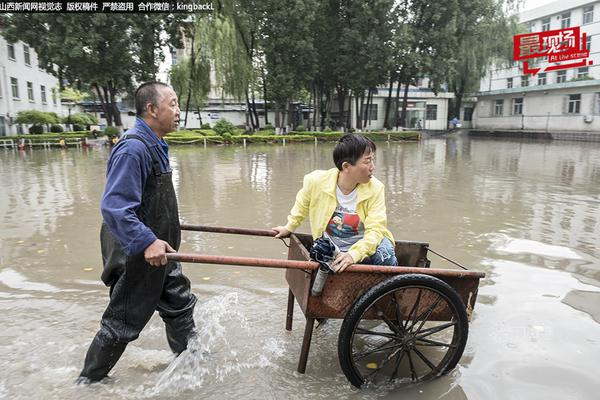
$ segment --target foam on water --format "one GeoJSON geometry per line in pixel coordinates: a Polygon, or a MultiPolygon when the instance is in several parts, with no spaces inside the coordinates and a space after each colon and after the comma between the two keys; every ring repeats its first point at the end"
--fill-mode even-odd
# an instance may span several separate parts
{"type": "Polygon", "coordinates": [[[9,268],[7,268],[0,271],[0,282],[11,288],[16,289],[36,291],[51,292],[58,292],[60,289],[52,285],[45,283],[34,282],[28,281],[26,277],[16,271],[9,268]]]}
{"type": "Polygon", "coordinates": [[[272,366],[272,360],[281,357],[284,352],[283,346],[275,339],[266,339],[261,343],[259,338],[254,337],[245,317],[238,309],[238,294],[234,292],[215,297],[198,306],[198,310],[195,316],[195,321],[201,321],[201,325],[197,329],[197,336],[191,340],[186,351],[172,361],[168,368],[160,374],[154,386],[145,391],[146,395],[152,396],[179,393],[201,388],[209,382],[222,382],[229,375],[247,369],[272,366]],[[253,346],[249,346],[244,343],[257,343],[253,346]],[[233,336],[235,340],[229,340],[233,336]]]}
{"type": "Polygon", "coordinates": [[[531,240],[513,238],[504,234],[490,234],[485,236],[492,242],[491,249],[495,250],[500,253],[517,254],[532,254],[544,257],[569,259],[576,260],[584,259],[573,250],[567,247],[547,244],[531,240]]]}

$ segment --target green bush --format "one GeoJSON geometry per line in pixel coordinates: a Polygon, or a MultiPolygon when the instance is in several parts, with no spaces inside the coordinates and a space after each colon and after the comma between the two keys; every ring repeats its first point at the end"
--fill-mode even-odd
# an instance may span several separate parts
{"type": "Polygon", "coordinates": [[[44,112],[36,110],[18,111],[15,122],[17,123],[38,125],[45,124],[55,124],[59,123],[59,119],[55,113],[51,112],[44,112]]]}
{"type": "Polygon", "coordinates": [[[33,126],[29,127],[29,133],[32,134],[43,134],[44,132],[43,126],[41,125],[31,125],[33,126]]]}
{"type": "Polygon", "coordinates": [[[274,128],[272,124],[267,124],[262,128],[259,130],[274,131],[274,128]]]}
{"type": "Polygon", "coordinates": [[[224,140],[229,142],[230,141],[231,141],[233,136],[232,135],[232,134],[228,132],[225,132],[221,135],[224,140]]]}
{"type": "Polygon", "coordinates": [[[201,125],[201,129],[211,129],[211,128],[210,124],[206,123],[204,123],[201,125]]]}
{"type": "Polygon", "coordinates": [[[56,133],[60,133],[64,131],[64,128],[60,125],[56,124],[52,124],[50,130],[51,132],[56,133]]]}
{"type": "MultiPolygon", "coordinates": [[[[110,137],[111,136],[118,136],[119,134],[119,129],[113,126],[109,126],[105,129],[104,133],[110,137]]],[[[76,130],[78,129],[73,129],[76,130]]]]}
{"type": "Polygon", "coordinates": [[[78,124],[73,124],[72,127],[73,131],[83,131],[85,130],[85,126],[78,124]]]}
{"type": "Polygon", "coordinates": [[[233,135],[235,133],[235,129],[232,123],[224,119],[220,119],[215,125],[213,128],[215,132],[219,135],[223,136],[226,133],[230,133],[228,134],[233,135]]]}
{"type": "Polygon", "coordinates": [[[300,132],[305,132],[306,130],[305,126],[303,124],[299,124],[296,128],[295,131],[300,132]]]}
{"type": "Polygon", "coordinates": [[[68,123],[80,125],[93,125],[98,123],[98,119],[92,114],[88,113],[82,113],[77,113],[70,115],[72,116],[63,117],[62,120],[63,123],[68,123]]]}
{"type": "Polygon", "coordinates": [[[329,127],[325,127],[325,129],[323,129],[323,132],[332,132],[332,129],[329,127]]]}

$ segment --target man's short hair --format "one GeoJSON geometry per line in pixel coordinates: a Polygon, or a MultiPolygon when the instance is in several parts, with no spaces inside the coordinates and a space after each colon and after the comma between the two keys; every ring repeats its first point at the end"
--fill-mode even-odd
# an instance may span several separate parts
{"type": "Polygon", "coordinates": [[[165,87],[170,88],[170,86],[166,84],[161,82],[152,81],[144,83],[138,87],[135,93],[135,100],[136,116],[141,117],[145,116],[146,109],[146,105],[150,103],[157,107],[162,99],[162,94],[160,90],[161,87],[165,87]]]}
{"type": "Polygon", "coordinates": [[[368,148],[372,152],[376,152],[376,145],[372,140],[362,135],[360,135],[349,133],[341,137],[337,143],[333,151],[333,159],[336,166],[341,172],[343,162],[348,162],[352,165],[355,165],[358,160],[366,153],[368,148]]]}

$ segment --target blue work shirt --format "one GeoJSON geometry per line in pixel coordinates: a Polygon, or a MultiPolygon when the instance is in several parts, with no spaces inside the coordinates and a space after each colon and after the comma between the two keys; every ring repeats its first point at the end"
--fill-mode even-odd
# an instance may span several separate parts
{"type": "MultiPolygon", "coordinates": [[[[112,234],[119,240],[126,254],[133,255],[141,253],[157,239],[154,233],[140,221],[136,213],[141,204],[143,190],[152,171],[152,157],[144,143],[133,138],[117,144],[110,155],[107,166],[106,185],[101,204],[101,212],[104,220],[112,234]]],[[[167,143],[156,135],[143,119],[138,117],[133,127],[124,134],[135,134],[146,140],[155,156],[159,160],[161,172],[170,172],[169,155],[169,147],[167,143]]]]}

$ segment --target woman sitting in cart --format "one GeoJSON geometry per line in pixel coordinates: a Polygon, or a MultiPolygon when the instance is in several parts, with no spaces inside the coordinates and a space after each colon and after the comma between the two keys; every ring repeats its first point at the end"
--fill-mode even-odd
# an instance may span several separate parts
{"type": "Polygon", "coordinates": [[[309,215],[312,236],[315,241],[313,248],[325,241],[335,249],[331,268],[336,272],[342,272],[349,266],[356,263],[380,265],[397,265],[394,247],[394,239],[387,227],[387,220],[384,191],[386,186],[373,176],[376,146],[374,142],[362,135],[346,134],[338,142],[333,151],[333,159],[336,167],[328,170],[316,170],[304,176],[302,189],[298,193],[286,225],[272,228],[277,233],[276,238],[288,237],[309,215]]]}

